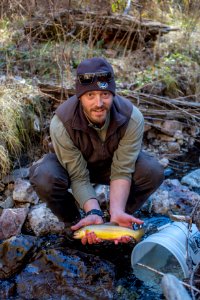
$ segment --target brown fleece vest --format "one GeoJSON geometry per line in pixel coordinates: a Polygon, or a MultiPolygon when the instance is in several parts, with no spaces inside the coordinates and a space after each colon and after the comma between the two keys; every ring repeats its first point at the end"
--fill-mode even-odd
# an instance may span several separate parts
{"type": "Polygon", "coordinates": [[[117,148],[120,140],[124,135],[132,112],[133,106],[130,101],[118,95],[115,95],[113,103],[110,113],[110,123],[107,132],[106,138],[104,142],[102,142],[97,133],[95,129],[88,125],[88,121],[83,112],[80,100],[78,100],[76,96],[71,97],[57,108],[55,112],[56,114],[62,122],[75,146],[80,150],[84,158],[87,162],[87,166],[90,173],[94,173],[103,174],[105,168],[110,170],[111,165],[114,152],[117,148]]]}

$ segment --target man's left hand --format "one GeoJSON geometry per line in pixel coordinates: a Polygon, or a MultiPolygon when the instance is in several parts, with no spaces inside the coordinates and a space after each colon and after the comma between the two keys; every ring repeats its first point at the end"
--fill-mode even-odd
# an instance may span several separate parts
{"type": "MultiPolygon", "coordinates": [[[[98,224],[102,224],[103,222],[103,218],[97,215],[90,215],[80,220],[78,223],[71,227],[72,230],[77,230],[81,228],[82,227],[90,225],[98,224]]],[[[98,243],[102,241],[101,239],[97,238],[94,232],[89,232],[91,233],[87,233],[81,240],[82,244],[84,245],[88,243],[90,244],[94,244],[98,243]]]]}

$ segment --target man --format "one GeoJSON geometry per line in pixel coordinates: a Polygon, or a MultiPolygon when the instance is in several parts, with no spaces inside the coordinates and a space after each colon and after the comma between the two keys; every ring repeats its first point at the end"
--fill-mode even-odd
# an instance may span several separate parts
{"type": "MultiPolygon", "coordinates": [[[[77,69],[76,86],[76,95],[70,98],[58,107],[50,125],[50,133],[55,153],[46,154],[41,161],[32,166],[30,174],[30,180],[40,198],[46,201],[51,210],[64,222],[72,222],[80,217],[77,205],[85,211],[85,216],[70,228],[75,230],[87,225],[103,223],[103,215],[92,183],[110,184],[110,221],[118,223],[119,225],[132,228],[133,223],[142,224],[143,222],[132,215],[134,211],[141,207],[150,195],[159,187],[163,179],[163,169],[155,159],[141,151],[141,147],[143,135],[144,121],[142,114],[130,101],[116,94],[116,90],[113,68],[104,58],[95,57],[81,62],[77,69]],[[72,194],[68,190],[71,186],[72,194]]],[[[82,239],[82,244],[100,242],[93,232],[82,239]]],[[[114,243],[129,241],[129,237],[123,237],[114,243]]]]}

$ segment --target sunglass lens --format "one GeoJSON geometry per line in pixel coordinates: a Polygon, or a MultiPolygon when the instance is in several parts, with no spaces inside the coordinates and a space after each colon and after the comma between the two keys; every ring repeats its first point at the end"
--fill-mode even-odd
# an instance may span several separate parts
{"type": "Polygon", "coordinates": [[[79,74],[78,77],[81,84],[88,84],[92,83],[94,78],[95,74],[91,73],[86,73],[84,74],[79,74]]]}
{"type": "Polygon", "coordinates": [[[103,72],[101,73],[97,73],[96,75],[99,81],[102,82],[108,82],[112,79],[112,75],[111,72],[103,72]]]}

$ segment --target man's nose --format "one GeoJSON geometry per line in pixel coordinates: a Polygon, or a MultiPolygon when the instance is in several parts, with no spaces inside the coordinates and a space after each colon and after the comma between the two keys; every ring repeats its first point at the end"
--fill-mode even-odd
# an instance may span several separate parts
{"type": "Polygon", "coordinates": [[[102,107],[103,105],[103,101],[101,97],[101,95],[96,95],[96,104],[98,107],[102,107]]]}

